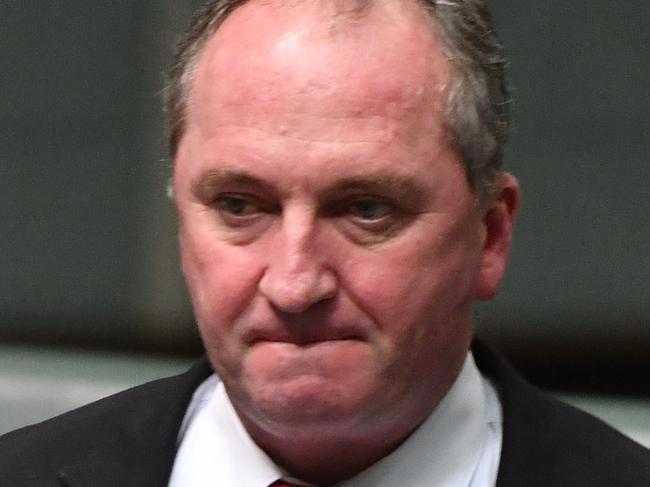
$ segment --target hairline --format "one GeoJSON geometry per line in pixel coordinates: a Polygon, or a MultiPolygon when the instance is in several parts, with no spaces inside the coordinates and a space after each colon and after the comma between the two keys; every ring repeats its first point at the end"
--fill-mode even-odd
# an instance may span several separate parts
{"type": "MultiPolygon", "coordinates": [[[[429,31],[442,50],[449,68],[447,95],[444,106],[443,119],[447,139],[452,149],[456,151],[463,167],[472,190],[480,200],[489,200],[497,188],[498,177],[502,172],[500,167],[501,151],[505,136],[499,141],[498,134],[490,133],[495,139],[497,164],[491,161],[475,167],[473,158],[464,153],[462,141],[458,140],[460,130],[455,126],[453,110],[458,109],[454,104],[455,98],[469,81],[462,73],[463,68],[468,68],[457,61],[457,48],[445,31],[437,11],[440,6],[455,8],[456,2],[440,0],[415,0],[423,12],[430,27],[429,31]]],[[[174,124],[169,128],[168,141],[173,166],[180,141],[185,133],[188,113],[198,65],[206,46],[233,11],[252,0],[230,0],[223,4],[208,17],[206,25],[196,33],[195,37],[186,39],[188,55],[185,60],[182,71],[173,75],[180,66],[174,65],[171,71],[165,91],[165,103],[167,111],[172,112],[174,124]],[[174,103],[169,103],[170,90],[174,103]]],[[[358,0],[360,7],[353,12],[360,14],[371,0],[358,0]]],[[[197,17],[206,20],[206,12],[200,11],[197,17]]],[[[485,127],[482,132],[490,132],[485,127]]],[[[509,103],[508,98],[503,103],[509,103]]],[[[475,103],[469,108],[474,108],[475,103]]]]}

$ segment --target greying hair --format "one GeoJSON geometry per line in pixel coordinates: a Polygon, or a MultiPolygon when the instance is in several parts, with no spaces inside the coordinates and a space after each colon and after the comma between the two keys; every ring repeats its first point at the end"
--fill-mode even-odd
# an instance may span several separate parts
{"type": "MultiPolygon", "coordinates": [[[[497,176],[500,172],[504,145],[510,128],[510,101],[505,58],[501,42],[493,27],[490,14],[483,0],[418,0],[433,21],[433,29],[451,66],[451,79],[445,113],[445,121],[450,144],[459,154],[463,162],[468,182],[480,198],[492,193],[497,176]]],[[[234,9],[249,0],[210,0],[198,10],[189,29],[181,39],[167,77],[164,92],[164,106],[167,116],[167,128],[170,155],[174,159],[185,129],[190,91],[199,56],[204,46],[225,19],[234,9]]]]}

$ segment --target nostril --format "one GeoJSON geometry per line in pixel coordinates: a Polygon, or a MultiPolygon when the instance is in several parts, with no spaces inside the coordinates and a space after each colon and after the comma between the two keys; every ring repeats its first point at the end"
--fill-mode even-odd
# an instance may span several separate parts
{"type": "Polygon", "coordinates": [[[337,281],[333,273],[327,271],[323,272],[293,276],[279,276],[267,271],[260,281],[259,288],[262,295],[266,297],[273,306],[284,312],[293,313],[299,313],[305,311],[313,305],[332,298],[336,295],[337,281]]]}

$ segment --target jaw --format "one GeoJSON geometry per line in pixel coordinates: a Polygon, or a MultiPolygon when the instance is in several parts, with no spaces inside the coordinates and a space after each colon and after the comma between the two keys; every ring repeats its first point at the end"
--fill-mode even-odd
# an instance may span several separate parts
{"type": "MultiPolygon", "coordinates": [[[[315,375],[286,381],[271,393],[285,394],[283,402],[275,403],[278,396],[270,396],[271,405],[257,403],[253,411],[241,402],[233,404],[245,428],[258,445],[277,463],[299,478],[318,485],[331,485],[356,475],[390,453],[404,441],[432,411],[442,397],[432,393],[427,400],[430,406],[423,409],[421,401],[417,405],[404,398],[413,399],[413,395],[403,395],[395,400],[389,399],[390,407],[373,409],[355,404],[342,404],[336,398],[337,391],[332,389],[332,384],[315,375]],[[269,407],[275,413],[269,414],[269,407]]],[[[452,366],[458,369],[444,389],[446,393],[462,366],[465,355],[452,366]]]]}

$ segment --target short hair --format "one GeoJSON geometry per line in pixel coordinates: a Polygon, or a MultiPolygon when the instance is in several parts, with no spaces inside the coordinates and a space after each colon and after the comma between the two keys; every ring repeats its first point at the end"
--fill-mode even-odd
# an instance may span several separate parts
{"type": "MultiPolygon", "coordinates": [[[[451,77],[444,119],[450,143],[462,160],[468,182],[478,196],[483,197],[492,193],[496,179],[501,170],[503,150],[511,125],[509,85],[506,72],[507,62],[500,39],[494,28],[489,10],[483,0],[417,0],[432,20],[433,31],[451,67],[451,77]]],[[[188,29],[179,42],[164,87],[164,107],[167,117],[168,148],[173,161],[185,130],[189,97],[198,59],[204,46],[231,12],[249,0],[209,0],[197,11],[188,29]]]]}

